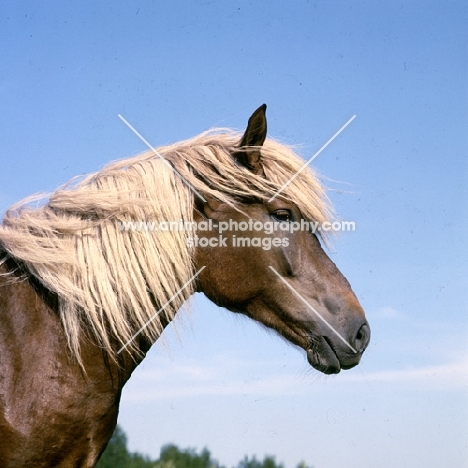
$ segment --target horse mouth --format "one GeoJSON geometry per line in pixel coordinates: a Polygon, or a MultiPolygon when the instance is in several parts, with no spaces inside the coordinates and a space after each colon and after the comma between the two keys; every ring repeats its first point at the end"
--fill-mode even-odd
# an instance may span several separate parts
{"type": "Polygon", "coordinates": [[[314,340],[312,347],[307,350],[307,358],[310,365],[324,374],[335,374],[339,373],[342,367],[345,368],[348,366],[342,366],[332,343],[328,337],[320,337],[314,340]]]}

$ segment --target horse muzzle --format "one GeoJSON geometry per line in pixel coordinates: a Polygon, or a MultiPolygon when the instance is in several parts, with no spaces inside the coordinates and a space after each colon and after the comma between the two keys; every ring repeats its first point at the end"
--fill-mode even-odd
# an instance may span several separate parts
{"type": "Polygon", "coordinates": [[[363,353],[369,344],[370,338],[370,328],[366,320],[359,327],[356,333],[348,340],[332,330],[325,335],[319,336],[315,336],[311,341],[311,345],[306,351],[309,364],[316,369],[326,374],[334,374],[338,373],[343,369],[349,369],[359,364],[363,353]]]}

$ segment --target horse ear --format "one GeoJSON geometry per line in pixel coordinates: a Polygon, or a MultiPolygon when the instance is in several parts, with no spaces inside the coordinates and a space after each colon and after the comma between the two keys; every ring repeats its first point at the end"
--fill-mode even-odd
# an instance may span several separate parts
{"type": "Polygon", "coordinates": [[[233,156],[237,162],[250,170],[254,173],[259,175],[263,172],[262,167],[260,162],[261,156],[260,148],[263,144],[266,138],[267,130],[266,111],[267,105],[263,104],[252,114],[248,121],[247,128],[239,145],[241,150],[233,154],[233,156]]]}

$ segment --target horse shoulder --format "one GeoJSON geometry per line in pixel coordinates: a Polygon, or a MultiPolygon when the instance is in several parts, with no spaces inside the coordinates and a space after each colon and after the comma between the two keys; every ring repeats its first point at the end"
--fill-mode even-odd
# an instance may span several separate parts
{"type": "Polygon", "coordinates": [[[86,373],[70,355],[57,312],[28,281],[13,281],[9,277],[0,277],[0,467],[34,466],[38,467],[61,466],[92,466],[110,438],[116,423],[121,389],[126,379],[115,364],[107,360],[99,348],[83,341],[83,357],[86,373]]]}

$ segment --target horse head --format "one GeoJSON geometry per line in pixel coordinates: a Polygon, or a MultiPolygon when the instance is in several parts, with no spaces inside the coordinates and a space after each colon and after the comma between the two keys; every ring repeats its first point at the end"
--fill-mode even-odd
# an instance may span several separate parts
{"type": "MultiPolygon", "coordinates": [[[[204,242],[198,237],[195,247],[195,265],[198,270],[205,266],[198,277],[197,290],[202,292],[213,302],[234,312],[242,313],[276,332],[290,342],[305,350],[310,364],[322,373],[331,374],[357,366],[370,340],[370,329],[363,310],[346,279],[326,254],[311,226],[294,203],[280,196],[265,200],[244,200],[237,208],[208,196],[203,203],[200,199],[196,205],[194,216],[196,222],[210,221],[214,229],[203,231],[204,242]]],[[[235,161],[256,175],[263,176],[261,148],[265,141],[267,128],[265,112],[267,106],[263,105],[252,114],[237,151],[232,154],[235,161]]]]}

